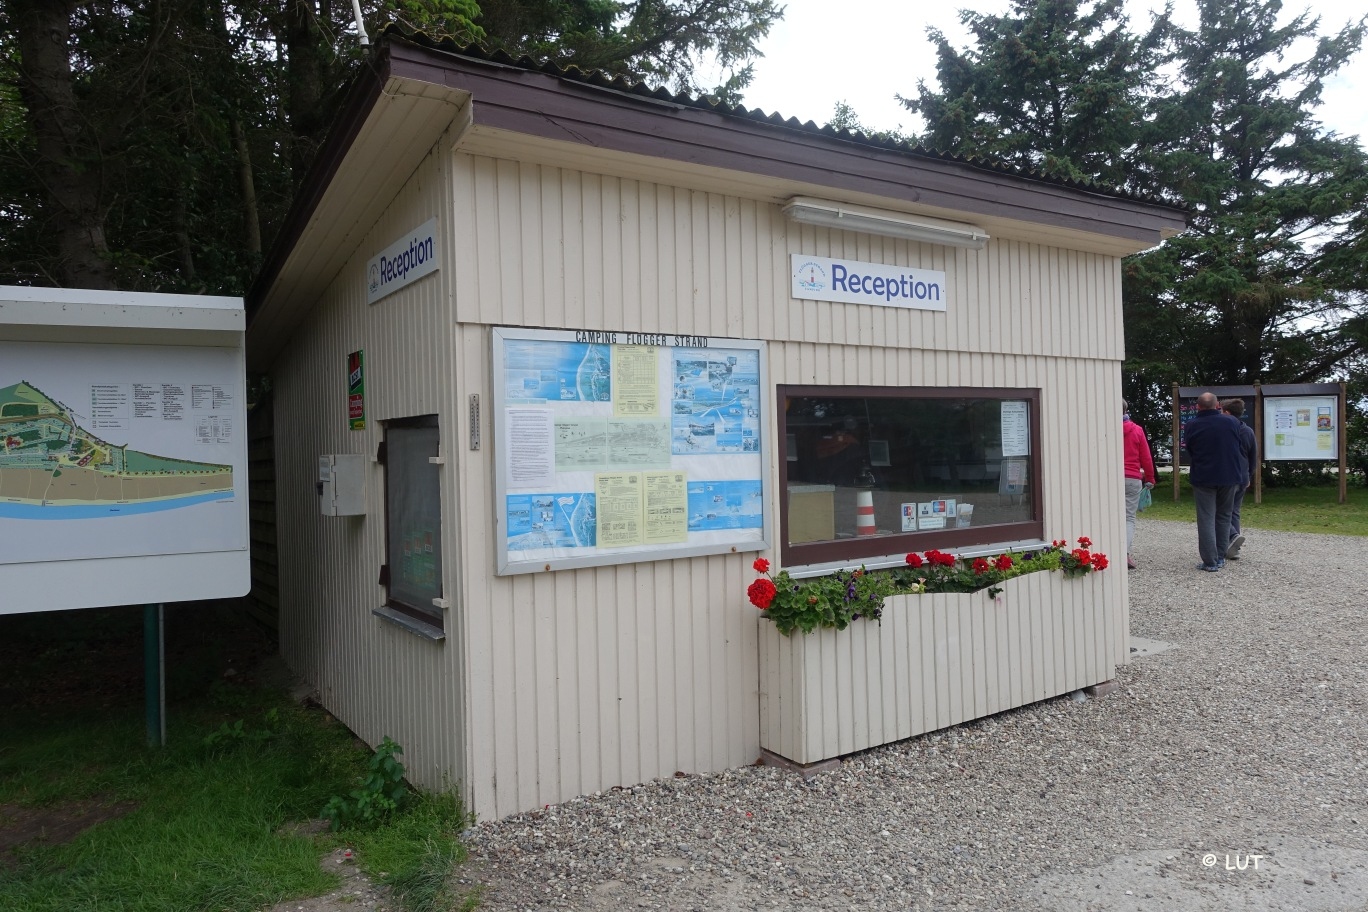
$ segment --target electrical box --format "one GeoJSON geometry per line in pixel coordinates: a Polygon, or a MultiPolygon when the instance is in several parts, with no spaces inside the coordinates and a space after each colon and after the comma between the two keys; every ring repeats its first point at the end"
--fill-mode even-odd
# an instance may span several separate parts
{"type": "Polygon", "coordinates": [[[351,454],[319,455],[317,490],[320,498],[320,511],[323,516],[348,516],[365,514],[365,456],[351,454]]]}

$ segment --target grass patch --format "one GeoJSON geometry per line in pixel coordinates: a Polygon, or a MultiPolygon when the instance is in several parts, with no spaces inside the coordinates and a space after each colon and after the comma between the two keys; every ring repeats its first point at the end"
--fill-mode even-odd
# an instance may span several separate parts
{"type": "MultiPolygon", "coordinates": [[[[1241,527],[1309,533],[1368,536],[1368,488],[1352,484],[1348,486],[1346,503],[1338,504],[1338,484],[1294,487],[1264,487],[1261,503],[1255,504],[1253,492],[1247,493],[1241,509],[1241,527]]],[[[1176,503],[1172,498],[1172,475],[1162,471],[1153,493],[1153,505],[1141,515],[1147,518],[1195,522],[1195,503],[1187,475],[1180,476],[1180,498],[1176,503]]]]}
{"type": "MultiPolygon", "coordinates": [[[[342,844],[354,846],[366,873],[395,887],[395,897],[412,909],[455,908],[447,891],[448,874],[465,855],[458,836],[469,823],[455,796],[416,795],[400,812],[371,827],[313,836],[290,825],[315,819],[332,796],[347,793],[365,773],[371,753],[345,727],[320,710],[301,707],[277,691],[227,684],[220,679],[221,666],[210,665],[205,686],[188,688],[194,696],[168,707],[168,747],[147,748],[140,696],[107,706],[94,699],[54,702],[45,695],[7,707],[0,720],[0,912],[64,912],[113,908],[125,912],[185,912],[189,910],[258,910],[278,902],[320,895],[338,886],[338,876],[320,869],[320,858],[342,844]],[[52,829],[45,840],[31,821],[59,820],[80,817],[75,836],[52,829]]],[[[103,662],[98,649],[89,653],[70,633],[75,612],[54,621],[66,631],[45,647],[33,632],[34,617],[8,630],[0,622],[0,639],[16,631],[25,638],[25,669],[36,692],[66,668],[103,662]]],[[[92,615],[91,642],[105,644],[116,635],[92,615]]],[[[17,695],[14,678],[0,678],[0,694],[17,695]]]]}

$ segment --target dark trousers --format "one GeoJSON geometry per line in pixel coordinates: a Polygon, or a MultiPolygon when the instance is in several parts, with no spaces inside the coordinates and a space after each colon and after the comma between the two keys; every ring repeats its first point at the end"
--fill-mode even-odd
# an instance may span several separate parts
{"type": "Polygon", "coordinates": [[[1222,561],[1231,538],[1231,521],[1236,493],[1242,486],[1236,485],[1201,487],[1193,485],[1195,496],[1200,557],[1204,565],[1213,566],[1222,561]]]}
{"type": "Polygon", "coordinates": [[[1242,503],[1246,493],[1246,486],[1242,485],[1237,487],[1233,505],[1230,526],[1230,535],[1232,539],[1241,534],[1241,511],[1242,503]]]}

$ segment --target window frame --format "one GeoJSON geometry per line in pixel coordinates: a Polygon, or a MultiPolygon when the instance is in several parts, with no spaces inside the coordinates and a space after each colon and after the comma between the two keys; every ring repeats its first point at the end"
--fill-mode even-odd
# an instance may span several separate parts
{"type": "MultiPolygon", "coordinates": [[[[379,581],[385,591],[384,608],[444,632],[444,610],[436,605],[416,606],[397,598],[392,594],[390,581],[391,553],[391,494],[390,490],[391,470],[390,430],[395,429],[415,429],[430,428],[438,430],[438,453],[434,454],[440,456],[440,423],[438,414],[425,415],[382,420],[381,463],[384,470],[383,493],[384,500],[383,557],[379,581]]],[[[439,465],[432,465],[437,477],[437,501],[439,537],[444,523],[441,499],[441,474],[439,465]]],[[[444,575],[446,562],[441,561],[442,565],[438,575],[439,599],[445,599],[444,575]]],[[[437,547],[440,561],[443,544],[440,538],[437,547]]]]}
{"type": "Polygon", "coordinates": [[[778,489],[780,557],[784,566],[804,566],[883,558],[930,548],[961,549],[1006,542],[1043,540],[1044,526],[1042,478],[1040,388],[962,387],[909,387],[838,385],[780,385],[776,387],[778,489]],[[790,398],[819,398],[874,399],[992,399],[1028,402],[1030,443],[1027,490],[1030,494],[1031,517],[1026,521],[958,529],[951,528],[821,542],[789,543],[789,478],[787,405],[790,398]]]}

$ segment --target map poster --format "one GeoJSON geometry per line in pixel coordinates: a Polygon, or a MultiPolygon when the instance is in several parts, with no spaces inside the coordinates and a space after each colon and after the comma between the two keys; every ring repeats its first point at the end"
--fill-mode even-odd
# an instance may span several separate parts
{"type": "Polygon", "coordinates": [[[239,352],[228,348],[159,346],[150,358],[147,346],[132,345],[0,342],[0,542],[0,564],[241,550],[247,549],[245,383],[239,352]]]}
{"type": "Polygon", "coordinates": [[[765,443],[765,345],[758,341],[608,330],[548,330],[496,327],[491,330],[495,434],[496,565],[500,575],[764,549],[767,545],[767,454],[765,443]]]}

